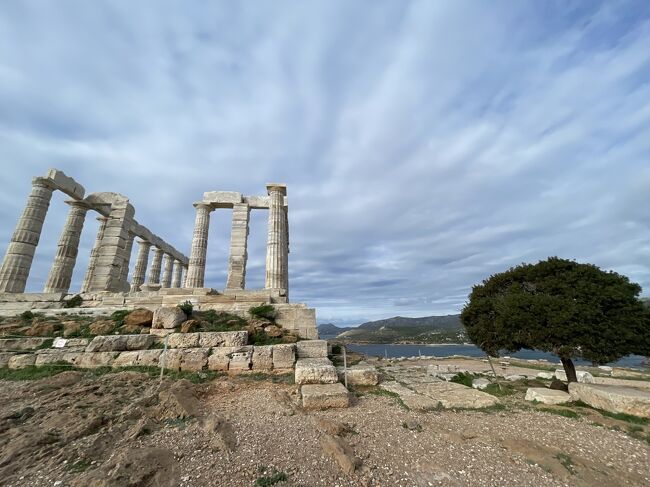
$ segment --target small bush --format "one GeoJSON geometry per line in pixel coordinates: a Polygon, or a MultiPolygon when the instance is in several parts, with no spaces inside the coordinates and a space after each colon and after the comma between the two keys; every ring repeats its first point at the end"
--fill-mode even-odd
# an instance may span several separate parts
{"type": "Polygon", "coordinates": [[[117,310],[111,314],[111,318],[118,326],[124,325],[124,320],[127,315],[131,313],[131,310],[117,310]]]}
{"type": "Polygon", "coordinates": [[[332,345],[332,353],[333,355],[337,355],[342,353],[341,346],[339,345],[332,345]]]}
{"type": "Polygon", "coordinates": [[[275,308],[271,305],[260,305],[262,306],[252,307],[248,310],[253,317],[266,319],[270,320],[274,320],[276,316],[275,308]]]}
{"type": "Polygon", "coordinates": [[[287,480],[287,475],[283,472],[279,472],[274,469],[271,475],[259,477],[255,482],[255,487],[269,487],[274,485],[277,483],[287,480]]]}
{"type": "Polygon", "coordinates": [[[187,317],[191,317],[193,310],[193,303],[188,300],[187,300],[182,303],[177,305],[177,307],[183,311],[185,313],[187,317]]]}
{"type": "Polygon", "coordinates": [[[540,408],[539,410],[543,412],[554,414],[573,419],[577,419],[581,415],[574,411],[569,409],[557,408],[540,408]]]}
{"type": "Polygon", "coordinates": [[[452,382],[464,385],[471,388],[474,377],[471,373],[462,372],[457,374],[451,379],[451,383],[452,382]]]}
{"type": "Polygon", "coordinates": [[[21,320],[25,322],[31,322],[34,317],[34,315],[31,311],[27,310],[28,311],[25,311],[19,315],[21,320]]]}
{"type": "Polygon", "coordinates": [[[263,346],[264,345],[272,345],[284,343],[282,337],[271,337],[264,331],[256,331],[249,334],[249,343],[253,345],[263,346]]]}
{"type": "Polygon", "coordinates": [[[83,302],[83,301],[82,297],[78,294],[68,300],[64,302],[63,307],[66,308],[75,308],[80,307],[83,302]]]}

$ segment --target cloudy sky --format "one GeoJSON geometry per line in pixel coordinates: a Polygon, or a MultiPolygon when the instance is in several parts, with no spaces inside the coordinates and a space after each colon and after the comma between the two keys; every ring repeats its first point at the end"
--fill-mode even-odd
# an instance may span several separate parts
{"type": "MultiPolygon", "coordinates": [[[[212,189],[262,195],[269,180],[288,183],[291,238],[290,270],[292,299],[317,307],[319,321],[354,322],[397,315],[417,316],[458,312],[474,283],[516,264],[558,255],[624,273],[650,291],[650,2],[482,1],[159,1],[1,1],[0,7],[0,244],[4,249],[29,192],[31,178],[55,166],[78,180],[88,192],[115,191],[130,197],[138,220],[188,255],[194,218],[193,202],[212,189]]],[[[42,290],[66,214],[65,196],[55,193],[27,288],[42,290]]],[[[225,282],[230,215],[226,209],[212,213],[206,284],[222,289],[225,282]]],[[[263,287],[266,213],[259,211],[252,215],[248,286],[263,287]]],[[[97,227],[94,217],[87,220],[73,286],[79,287],[97,227]]]]}

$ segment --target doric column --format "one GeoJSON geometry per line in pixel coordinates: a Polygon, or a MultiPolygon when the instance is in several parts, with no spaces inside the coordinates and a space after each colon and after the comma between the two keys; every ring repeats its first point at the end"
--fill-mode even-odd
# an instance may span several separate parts
{"type": "Polygon", "coordinates": [[[196,213],[195,224],[189,261],[189,265],[185,282],[185,288],[199,288],[204,287],[208,237],[211,207],[208,203],[195,203],[196,213]]]}
{"type": "Polygon", "coordinates": [[[108,219],[108,218],[101,216],[97,218],[100,223],[95,242],[90,255],[87,269],[81,289],[82,294],[89,292],[92,277],[96,267],[96,263],[99,250],[105,231],[108,219]]]}
{"type": "Polygon", "coordinates": [[[174,263],[174,258],[169,254],[165,254],[165,263],[163,275],[161,283],[162,288],[167,288],[171,287],[171,283],[174,263]]]}
{"type": "Polygon", "coordinates": [[[135,269],[132,277],[131,286],[131,292],[136,292],[140,291],[140,286],[144,283],[151,243],[144,240],[138,240],[137,242],[139,246],[135,269]]]}
{"type": "Polygon", "coordinates": [[[287,231],[288,225],[287,218],[287,214],[284,208],[284,197],[286,194],[286,185],[280,184],[268,184],[267,189],[270,197],[269,208],[268,233],[266,263],[266,270],[265,289],[282,289],[287,291],[288,283],[288,276],[285,275],[288,269],[288,246],[287,231]]]}
{"type": "Polygon", "coordinates": [[[171,286],[173,288],[179,288],[181,287],[183,267],[181,262],[178,260],[174,260],[173,275],[171,286]]]}
{"type": "Polygon", "coordinates": [[[244,203],[238,203],[233,206],[230,249],[229,264],[226,289],[244,290],[245,286],[247,255],[247,241],[249,233],[249,225],[250,209],[248,204],[244,203]]]}
{"type": "Polygon", "coordinates": [[[74,201],[66,201],[70,208],[64,227],[59,240],[56,254],[44,288],[44,293],[68,293],[71,284],[72,276],[78,253],[79,242],[85,219],[89,206],[83,201],[74,201]]]}
{"type": "Polygon", "coordinates": [[[123,261],[120,274],[120,279],[125,289],[130,290],[130,285],[128,282],[128,275],[129,271],[130,261],[135,234],[129,232],[128,237],[124,251],[123,261]]]}
{"type": "Polygon", "coordinates": [[[13,293],[20,293],[24,292],[31,267],[36,247],[40,239],[43,224],[49,205],[54,188],[48,180],[44,178],[37,177],[32,180],[32,190],[25,207],[19,219],[6,252],[0,271],[0,292],[13,293]]]}
{"type": "Polygon", "coordinates": [[[153,252],[153,257],[151,266],[147,281],[147,284],[159,284],[160,282],[161,267],[163,252],[163,250],[157,247],[154,247],[153,252]]]}

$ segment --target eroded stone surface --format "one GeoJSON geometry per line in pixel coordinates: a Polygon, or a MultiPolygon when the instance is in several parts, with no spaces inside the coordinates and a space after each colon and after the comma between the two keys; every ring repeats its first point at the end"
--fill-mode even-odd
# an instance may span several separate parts
{"type": "Polygon", "coordinates": [[[309,384],[301,386],[302,404],[305,409],[317,409],[344,408],[349,406],[349,395],[347,389],[340,383],[334,383],[332,384],[309,384]]]}
{"type": "Polygon", "coordinates": [[[545,388],[528,388],[526,393],[525,400],[539,402],[545,404],[562,404],[572,401],[571,397],[567,392],[545,388]]]}
{"type": "Polygon", "coordinates": [[[187,318],[184,312],[180,309],[176,307],[171,307],[165,308],[161,307],[156,309],[153,314],[152,328],[157,329],[173,329],[179,327],[187,318]]]}
{"type": "Polygon", "coordinates": [[[629,387],[609,385],[583,384],[573,382],[569,384],[569,393],[574,400],[580,400],[593,407],[615,413],[623,413],[641,417],[650,418],[650,391],[629,387]]]}
{"type": "Polygon", "coordinates": [[[308,359],[298,359],[295,368],[295,380],[296,384],[325,384],[338,382],[338,375],[336,369],[328,358],[310,358],[308,359]]]}
{"type": "MultiPolygon", "coordinates": [[[[375,385],[379,383],[379,374],[376,368],[370,365],[355,365],[347,368],[347,383],[353,385],[375,385]]],[[[344,381],[344,368],[338,368],[337,370],[340,380],[344,381]]]]}
{"type": "Polygon", "coordinates": [[[327,340],[301,340],[296,343],[297,356],[299,359],[306,358],[327,358],[328,354],[327,347],[327,340]]]}

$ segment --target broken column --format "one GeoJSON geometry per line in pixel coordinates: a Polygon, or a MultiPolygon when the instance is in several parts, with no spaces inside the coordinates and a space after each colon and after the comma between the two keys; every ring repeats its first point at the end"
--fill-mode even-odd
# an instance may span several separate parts
{"type": "Polygon", "coordinates": [[[288,276],[286,275],[288,267],[288,246],[287,231],[288,227],[287,214],[284,207],[284,197],[286,194],[286,185],[282,184],[268,184],[267,188],[270,198],[269,207],[268,233],[266,263],[266,270],[265,289],[277,289],[287,291],[288,287],[288,276]]]}
{"type": "Polygon", "coordinates": [[[169,288],[171,285],[172,275],[174,263],[174,258],[169,254],[164,254],[165,259],[165,263],[163,275],[161,283],[162,288],[169,288]]]}
{"type": "Polygon", "coordinates": [[[86,273],[83,282],[81,289],[82,294],[90,291],[90,286],[93,274],[96,267],[96,263],[99,250],[104,234],[108,218],[101,216],[97,218],[100,223],[95,242],[91,252],[86,273]]]}
{"type": "Polygon", "coordinates": [[[182,263],[178,260],[174,260],[173,275],[171,286],[173,288],[181,288],[183,267],[182,263]]]}
{"type": "Polygon", "coordinates": [[[50,179],[37,177],[32,179],[32,190],[25,207],[16,227],[6,252],[0,272],[0,292],[15,293],[24,293],[36,248],[40,239],[43,223],[48,210],[53,191],[55,188],[50,179]]]}
{"type": "Polygon", "coordinates": [[[138,240],[137,242],[139,246],[135,269],[132,278],[130,292],[136,292],[140,291],[140,286],[144,283],[148,260],[149,252],[152,244],[150,242],[143,240],[138,240]]]}
{"type": "Polygon", "coordinates": [[[184,287],[189,288],[200,288],[204,287],[208,237],[211,207],[209,204],[199,202],[194,204],[196,211],[195,223],[188,269],[184,287]]]}
{"type": "Polygon", "coordinates": [[[250,209],[248,204],[244,203],[237,203],[233,205],[230,251],[228,273],[226,289],[244,290],[245,286],[247,255],[247,243],[249,232],[249,227],[250,209]]]}
{"type": "Polygon", "coordinates": [[[65,202],[71,207],[59,240],[56,254],[44,288],[44,293],[68,293],[70,286],[73,272],[77,257],[80,238],[87,212],[89,208],[88,204],[83,201],[77,201],[74,200],[65,202]]]}

